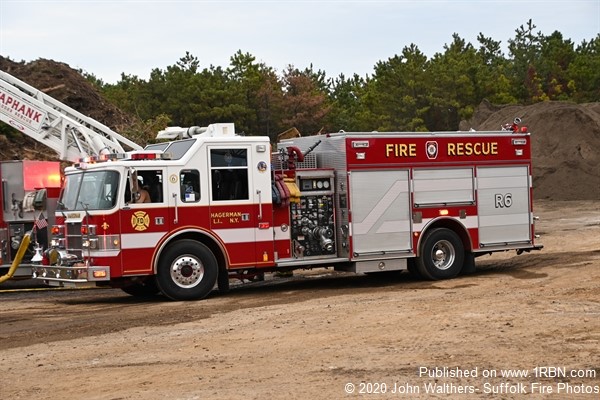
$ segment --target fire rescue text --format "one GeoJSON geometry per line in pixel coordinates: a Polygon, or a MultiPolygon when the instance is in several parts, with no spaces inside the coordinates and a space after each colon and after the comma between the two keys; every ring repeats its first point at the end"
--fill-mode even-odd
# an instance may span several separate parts
{"type": "MultiPolygon", "coordinates": [[[[446,154],[449,156],[470,156],[474,155],[479,156],[485,156],[498,155],[498,142],[459,142],[457,143],[447,143],[447,150],[446,154]]],[[[388,143],[385,147],[386,158],[394,157],[396,158],[405,157],[417,157],[417,143],[388,143]]]]}

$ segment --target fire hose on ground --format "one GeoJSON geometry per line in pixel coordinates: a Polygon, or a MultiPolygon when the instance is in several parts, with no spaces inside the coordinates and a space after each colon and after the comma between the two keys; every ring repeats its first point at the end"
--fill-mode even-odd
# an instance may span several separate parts
{"type": "Polygon", "coordinates": [[[3,276],[0,276],[0,283],[1,283],[9,279],[13,276],[22,260],[25,253],[30,243],[31,239],[31,232],[27,232],[24,236],[22,240],[18,250],[10,268],[7,274],[3,276]]]}

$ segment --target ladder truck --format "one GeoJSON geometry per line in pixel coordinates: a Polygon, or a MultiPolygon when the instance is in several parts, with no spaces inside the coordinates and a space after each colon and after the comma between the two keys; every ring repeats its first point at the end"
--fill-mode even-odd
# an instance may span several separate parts
{"type": "MultiPolygon", "coordinates": [[[[84,115],[9,74],[0,70],[0,120],[55,151],[59,160],[73,162],[84,156],[119,152],[123,152],[127,149],[141,149],[141,147],[102,124],[84,115]]],[[[12,275],[15,278],[32,278],[32,263],[41,258],[41,249],[47,249],[49,242],[47,224],[54,225],[56,208],[61,186],[61,166],[59,161],[44,161],[26,160],[10,161],[2,160],[0,164],[0,197],[2,201],[2,211],[0,215],[0,276],[6,274],[15,258],[24,235],[28,232],[35,231],[35,239],[12,275]]]]}
{"type": "Polygon", "coordinates": [[[84,157],[64,171],[65,179],[51,231],[50,247],[32,275],[48,285],[117,287],[136,297],[160,293],[174,300],[204,299],[214,288],[227,293],[230,279],[301,269],[324,268],[357,273],[371,273],[408,270],[426,279],[448,279],[475,269],[475,258],[492,252],[515,251],[519,254],[543,248],[536,241],[534,221],[530,132],[516,124],[511,130],[482,132],[341,132],[282,140],[273,151],[268,136],[237,136],[233,123],[214,123],[207,127],[167,128],[156,137],[165,140],[138,150],[84,157]]]}

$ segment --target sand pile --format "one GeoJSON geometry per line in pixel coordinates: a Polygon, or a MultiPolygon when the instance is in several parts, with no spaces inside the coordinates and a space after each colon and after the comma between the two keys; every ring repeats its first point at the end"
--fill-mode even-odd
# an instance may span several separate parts
{"type": "Polygon", "coordinates": [[[472,119],[461,123],[460,129],[497,130],[504,124],[512,122],[516,116],[522,119],[521,125],[526,125],[531,133],[533,152],[534,197],[557,200],[600,200],[600,103],[576,104],[561,102],[545,102],[527,106],[494,106],[485,101],[477,109],[472,119]]]}

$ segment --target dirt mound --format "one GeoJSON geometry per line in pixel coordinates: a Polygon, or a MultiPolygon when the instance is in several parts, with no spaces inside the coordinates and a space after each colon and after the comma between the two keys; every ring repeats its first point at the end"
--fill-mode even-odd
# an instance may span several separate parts
{"type": "MultiPolygon", "coordinates": [[[[134,118],[124,113],[116,107],[105,100],[92,84],[85,79],[79,72],[71,68],[67,64],[45,59],[40,59],[30,62],[14,62],[0,55],[0,70],[4,71],[85,115],[90,117],[104,124],[117,132],[122,132],[125,128],[133,125],[134,118]]],[[[4,159],[53,158],[55,154],[49,154],[47,148],[34,140],[24,136],[22,140],[19,138],[3,139],[0,148],[0,157],[4,159]]]]}
{"type": "Polygon", "coordinates": [[[484,101],[478,108],[471,120],[461,122],[461,130],[472,128],[476,130],[499,130],[503,124],[510,123],[517,117],[522,118],[522,125],[526,125],[531,133],[533,152],[534,197],[555,200],[600,200],[600,107],[600,103],[578,104],[562,102],[543,102],[528,106],[496,106],[484,101]]]}

